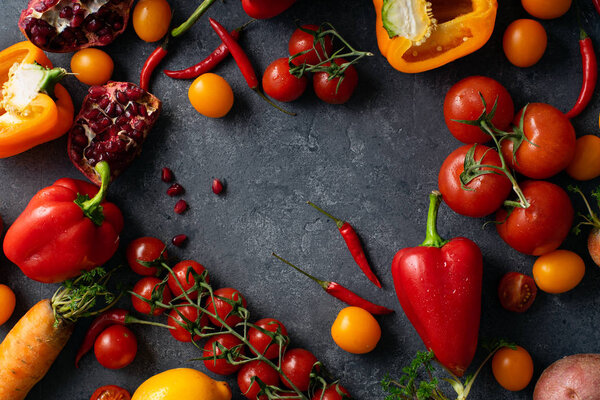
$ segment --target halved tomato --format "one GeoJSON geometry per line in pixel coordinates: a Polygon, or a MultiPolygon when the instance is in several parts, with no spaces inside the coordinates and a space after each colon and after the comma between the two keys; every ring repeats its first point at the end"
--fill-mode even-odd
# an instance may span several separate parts
{"type": "Polygon", "coordinates": [[[99,388],[92,394],[90,400],[130,400],[131,397],[127,390],[115,385],[107,385],[99,388]]]}
{"type": "Polygon", "coordinates": [[[529,309],[535,299],[537,292],[537,287],[533,278],[518,272],[508,272],[501,280],[498,289],[498,294],[502,307],[510,311],[517,312],[524,312],[529,309]]]}

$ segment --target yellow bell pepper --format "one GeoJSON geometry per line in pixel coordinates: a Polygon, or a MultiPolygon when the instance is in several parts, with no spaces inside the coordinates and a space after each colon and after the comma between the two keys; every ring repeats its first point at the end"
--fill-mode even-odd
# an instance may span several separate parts
{"type": "Polygon", "coordinates": [[[380,50],[394,68],[402,72],[415,73],[434,69],[480,49],[489,40],[494,27],[497,9],[497,0],[373,0],[376,11],[376,34],[380,50]]]}

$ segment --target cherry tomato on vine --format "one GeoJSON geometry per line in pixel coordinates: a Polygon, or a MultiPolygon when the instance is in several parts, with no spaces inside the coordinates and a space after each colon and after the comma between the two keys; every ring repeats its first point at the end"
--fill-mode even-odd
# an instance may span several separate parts
{"type": "MultiPolygon", "coordinates": [[[[313,87],[317,96],[323,101],[332,104],[342,104],[348,101],[354,92],[358,84],[358,73],[354,67],[351,64],[345,71],[343,77],[337,77],[329,80],[330,76],[328,72],[318,72],[313,75],[313,87]],[[342,79],[340,84],[340,79],[342,79]]],[[[338,58],[333,61],[338,65],[348,62],[344,59],[338,58]]],[[[329,66],[330,62],[324,65],[329,66]]]]}
{"type": "Polygon", "coordinates": [[[282,372],[286,375],[288,379],[282,376],[282,382],[286,387],[291,388],[290,382],[294,384],[300,391],[307,391],[310,383],[310,374],[314,364],[319,360],[309,351],[301,348],[295,348],[293,349],[287,350],[282,360],[281,367],[282,372]]]}
{"type": "Polygon", "coordinates": [[[519,184],[525,197],[530,204],[528,208],[515,207],[509,215],[505,209],[501,208],[496,214],[497,230],[501,238],[514,249],[522,253],[532,255],[540,255],[548,253],[558,248],[567,236],[571,228],[574,212],[570,199],[564,190],[558,186],[546,181],[526,181],[519,184]]]}
{"type": "Polygon", "coordinates": [[[159,239],[152,237],[141,237],[130,242],[126,250],[126,258],[131,269],[136,273],[143,276],[149,276],[156,275],[158,271],[158,267],[146,267],[139,263],[137,260],[148,262],[156,260],[162,255],[166,259],[168,255],[165,249],[166,245],[159,239]]]}
{"type": "Polygon", "coordinates": [[[338,315],[331,328],[331,334],[333,339],[338,346],[349,353],[358,354],[364,354],[370,352],[375,348],[381,337],[381,329],[379,324],[375,318],[367,311],[359,307],[350,306],[341,310],[338,315]]]}
{"type": "Polygon", "coordinates": [[[444,116],[447,127],[455,138],[464,143],[485,143],[492,138],[477,126],[469,125],[454,120],[474,121],[480,117],[484,109],[481,95],[484,99],[486,104],[486,113],[491,112],[497,100],[497,107],[491,123],[497,128],[504,131],[509,128],[514,116],[514,103],[508,91],[498,82],[494,79],[482,76],[472,76],[461,80],[452,86],[446,95],[444,102],[444,116]]]}
{"type": "MultiPolygon", "coordinates": [[[[466,157],[472,147],[476,146],[473,156],[474,161],[487,165],[501,166],[500,158],[496,150],[483,145],[475,145],[468,144],[461,147],[451,153],[443,163],[438,176],[438,187],[447,205],[458,214],[473,217],[481,217],[491,214],[500,208],[511,192],[512,185],[509,179],[500,170],[495,173],[487,173],[476,177],[463,187],[460,176],[464,171],[466,157]]],[[[482,171],[495,171],[491,168],[483,168],[482,171]]]]}
{"type": "MultiPolygon", "coordinates": [[[[192,334],[182,326],[180,324],[196,323],[200,329],[203,327],[208,325],[208,317],[204,314],[200,317],[200,321],[198,321],[199,316],[199,312],[196,307],[187,305],[189,306],[181,306],[171,310],[168,315],[168,325],[173,327],[176,329],[169,329],[170,334],[177,340],[181,342],[192,342],[192,334]]],[[[198,341],[200,336],[194,335],[194,341],[198,341]]]]}
{"type": "MultiPolygon", "coordinates": [[[[273,338],[267,334],[252,326],[248,331],[248,338],[250,345],[254,347],[259,353],[264,355],[268,359],[274,359],[279,357],[281,347],[282,354],[287,344],[287,340],[282,346],[273,341],[273,338]]],[[[271,318],[265,318],[253,323],[258,327],[270,332],[276,332],[278,329],[283,336],[287,336],[288,332],[285,326],[278,320],[271,318]]],[[[256,354],[252,349],[251,350],[252,353],[256,354]]]]}
{"type": "Polygon", "coordinates": [[[255,360],[243,365],[239,371],[237,377],[237,381],[240,391],[247,399],[256,400],[268,400],[266,395],[257,396],[260,391],[260,385],[256,382],[252,382],[252,378],[255,377],[259,379],[267,385],[276,386],[279,384],[279,373],[274,368],[263,362],[255,360]]]}
{"type": "Polygon", "coordinates": [[[502,348],[495,353],[492,360],[492,369],[494,377],[501,386],[510,391],[518,391],[524,389],[529,383],[533,375],[533,360],[527,351],[520,346],[516,346],[516,350],[506,347],[502,348]]]}
{"type": "MultiPolygon", "coordinates": [[[[195,284],[195,279],[192,275],[188,275],[188,269],[191,267],[193,271],[200,275],[205,271],[205,268],[199,263],[193,260],[185,260],[178,263],[172,268],[175,275],[169,274],[168,281],[168,285],[174,297],[177,297],[183,294],[181,287],[186,291],[192,288],[195,284]]],[[[194,300],[199,296],[197,291],[187,293],[191,300],[194,300]]],[[[205,282],[209,283],[210,281],[208,274],[207,273],[205,282]]]]}
{"type": "MultiPolygon", "coordinates": [[[[333,45],[332,37],[328,35],[323,38],[325,52],[323,51],[323,47],[320,42],[315,45],[313,34],[305,32],[300,29],[296,29],[290,39],[288,46],[290,56],[306,51],[307,53],[297,57],[292,60],[292,63],[297,66],[305,63],[309,65],[315,65],[326,59],[326,54],[329,55],[332,53],[333,45]]],[[[307,25],[302,25],[301,28],[315,32],[320,28],[316,25],[309,24],[307,25]]]]}
{"type": "MultiPolygon", "coordinates": [[[[214,303],[210,297],[207,300],[205,307],[208,312],[219,316],[228,326],[235,326],[243,320],[239,315],[229,315],[233,310],[233,305],[222,299],[227,299],[236,302],[240,302],[245,309],[247,305],[246,300],[238,290],[231,288],[221,288],[214,291],[214,303]]],[[[209,315],[209,318],[212,324],[218,327],[224,326],[215,318],[209,315]]]]}
{"type": "Polygon", "coordinates": [[[337,384],[332,384],[328,386],[325,390],[322,389],[316,390],[311,400],[339,400],[350,399],[350,393],[342,386],[336,383],[337,384]]]}
{"type": "MultiPolygon", "coordinates": [[[[151,300],[153,296],[157,296],[159,292],[155,292],[155,288],[163,282],[159,279],[154,277],[145,277],[138,281],[133,288],[132,292],[146,299],[151,300]]],[[[136,296],[132,293],[131,298],[132,304],[135,310],[141,313],[149,315],[151,313],[151,305],[136,296]]],[[[163,304],[167,304],[172,300],[172,295],[168,287],[169,286],[164,286],[162,296],[160,300],[163,304]]],[[[165,311],[164,308],[156,307],[152,312],[154,316],[162,314],[165,311]]]]}
{"type": "Polygon", "coordinates": [[[582,258],[575,253],[567,250],[557,250],[543,255],[536,260],[533,267],[533,276],[539,288],[545,292],[557,294],[571,290],[579,284],[583,278],[585,273],[585,264],[582,258]]]}
{"type": "Polygon", "coordinates": [[[565,14],[571,6],[572,0],[521,0],[522,5],[529,14],[537,18],[544,19],[552,19],[557,18],[565,14]]]}
{"type": "Polygon", "coordinates": [[[133,26],[136,33],[141,39],[147,42],[156,42],[165,36],[168,32],[172,14],[170,4],[165,0],[140,0],[136,5],[133,11],[132,20],[133,26]]]}
{"type": "MultiPolygon", "coordinates": [[[[242,343],[242,341],[233,335],[228,333],[211,337],[204,345],[203,350],[202,357],[217,357],[223,353],[222,351],[216,343],[218,343],[227,349],[239,348],[239,354],[242,355],[245,353],[245,348],[242,343]]],[[[234,365],[229,363],[227,359],[223,358],[203,359],[204,366],[210,371],[216,374],[223,375],[230,375],[236,372],[241,368],[241,364],[234,365]]]]}
{"type": "Polygon", "coordinates": [[[504,52],[509,61],[515,66],[523,68],[532,66],[540,60],[546,50],[547,42],[547,35],[545,30],[539,22],[531,19],[519,19],[510,24],[505,31],[503,38],[503,46],[504,52]]]}
{"type": "Polygon", "coordinates": [[[130,400],[131,397],[128,391],[118,386],[114,385],[108,385],[98,388],[92,395],[90,400],[130,400]]]}
{"type": "Polygon", "coordinates": [[[125,326],[121,325],[112,325],[99,334],[94,344],[94,353],[99,363],[106,368],[113,369],[120,369],[130,364],[135,358],[137,351],[137,340],[133,332],[125,326]]]}
{"type": "Polygon", "coordinates": [[[567,174],[574,179],[581,181],[590,180],[600,176],[600,137],[593,135],[585,135],[578,138],[576,142],[574,155],[572,160],[566,169],[567,174]]]}
{"type": "Polygon", "coordinates": [[[509,272],[503,276],[498,287],[498,294],[502,307],[510,311],[517,312],[524,312],[530,308],[534,301],[537,293],[537,287],[533,278],[518,272],[509,272]]]}
{"type": "Polygon", "coordinates": [[[232,107],[234,102],[234,95],[230,85],[225,79],[220,76],[213,73],[205,73],[196,78],[190,87],[188,93],[189,100],[193,107],[202,115],[212,118],[221,118],[228,114],[232,107]]]}
{"type": "Polygon", "coordinates": [[[16,298],[14,293],[11,288],[4,284],[0,284],[0,325],[2,325],[9,320],[14,310],[16,303],[16,298]]]}
{"type": "Polygon", "coordinates": [[[104,51],[94,48],[87,48],[78,51],[71,57],[71,69],[77,79],[81,82],[88,85],[103,85],[111,78],[114,67],[114,63],[111,57],[104,51]]]}
{"type": "Polygon", "coordinates": [[[516,152],[516,158],[513,154],[514,144],[512,140],[503,140],[501,146],[503,155],[507,163],[518,172],[530,178],[537,179],[545,179],[555,175],[569,166],[575,154],[576,144],[576,137],[574,129],[568,118],[560,111],[550,105],[542,103],[531,103],[514,117],[514,125],[519,126],[522,113],[525,112],[523,122],[523,132],[527,140],[523,141],[516,152]]]}
{"type": "Polygon", "coordinates": [[[265,94],[281,102],[290,102],[295,100],[301,96],[305,91],[308,83],[308,79],[304,74],[300,79],[290,73],[288,58],[279,58],[270,64],[265,71],[262,79],[262,83],[265,94]]]}

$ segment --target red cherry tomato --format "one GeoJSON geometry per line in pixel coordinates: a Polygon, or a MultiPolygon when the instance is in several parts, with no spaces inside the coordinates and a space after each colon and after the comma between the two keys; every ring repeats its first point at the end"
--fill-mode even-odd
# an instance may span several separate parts
{"type": "MultiPolygon", "coordinates": [[[[523,141],[516,153],[516,163],[513,154],[514,143],[510,140],[503,140],[501,146],[505,160],[518,172],[530,178],[537,179],[545,179],[557,174],[568,166],[575,155],[576,141],[575,131],[569,120],[562,112],[547,104],[539,103],[530,103],[525,110],[523,129],[525,136],[531,143],[523,141]]],[[[524,108],[515,117],[513,124],[518,127],[524,108]]]]}
{"type": "Polygon", "coordinates": [[[282,382],[286,387],[291,388],[290,382],[294,384],[300,391],[307,391],[310,383],[310,374],[314,364],[319,360],[309,351],[301,348],[287,350],[282,360],[281,368],[287,379],[282,375],[282,382]]]}
{"type": "MultiPolygon", "coordinates": [[[[160,300],[158,289],[155,292],[155,287],[156,287],[163,282],[159,279],[154,277],[145,277],[137,282],[131,291],[142,297],[149,300],[160,300]]],[[[151,305],[136,296],[132,294],[131,297],[132,304],[135,310],[141,313],[149,315],[151,312],[151,305]]],[[[172,300],[172,295],[168,287],[164,285],[163,290],[161,303],[167,304],[172,300]]],[[[159,315],[164,312],[164,308],[157,307],[152,311],[152,315],[159,315]]]]}
{"type": "Polygon", "coordinates": [[[166,245],[160,240],[153,237],[141,237],[130,242],[126,251],[126,258],[131,269],[136,273],[143,276],[149,276],[156,275],[158,268],[156,267],[145,267],[136,260],[141,260],[147,262],[153,261],[159,258],[163,254],[164,258],[168,257],[167,252],[165,251],[166,245]]]}
{"type": "Polygon", "coordinates": [[[518,272],[509,272],[503,276],[498,287],[498,294],[502,307],[510,311],[517,312],[524,312],[530,308],[534,301],[537,293],[537,287],[533,278],[518,272]]]}
{"type": "MultiPolygon", "coordinates": [[[[201,275],[205,270],[204,266],[193,260],[185,260],[176,264],[173,268],[174,276],[169,273],[168,281],[168,285],[174,297],[177,297],[183,294],[181,287],[186,291],[187,291],[195,285],[195,280],[192,274],[188,275],[188,271],[190,267],[198,274],[201,275]]],[[[187,293],[191,300],[195,300],[198,296],[198,292],[194,291],[194,292],[187,293]]],[[[208,274],[206,276],[206,283],[210,282],[208,274]]]]}
{"type": "Polygon", "coordinates": [[[263,362],[257,361],[252,361],[243,365],[237,376],[237,381],[240,391],[247,399],[256,400],[268,400],[266,395],[257,396],[260,391],[260,387],[258,383],[252,382],[252,378],[255,377],[259,379],[266,385],[277,386],[279,383],[279,375],[277,371],[270,366],[263,362]]]}
{"type": "MultiPolygon", "coordinates": [[[[510,180],[503,174],[489,173],[476,177],[466,185],[466,189],[462,188],[460,176],[464,171],[465,158],[470,149],[475,146],[474,160],[482,164],[489,165],[502,166],[498,152],[483,145],[473,145],[469,144],[460,147],[449,155],[443,163],[438,176],[438,186],[444,200],[449,207],[459,214],[472,217],[482,217],[490,214],[498,210],[509,195],[512,188],[510,180]]],[[[483,171],[493,171],[493,168],[484,168],[483,171]]]]}
{"type": "Polygon", "coordinates": [[[315,392],[311,400],[338,400],[351,399],[350,394],[344,387],[336,383],[329,386],[323,391],[323,389],[320,389],[315,392]]]}
{"type": "Polygon", "coordinates": [[[113,369],[120,369],[130,364],[135,358],[137,351],[137,340],[133,332],[125,326],[121,325],[112,325],[103,331],[96,339],[94,346],[94,353],[99,363],[106,368],[113,369]]]}
{"type": "MultiPolygon", "coordinates": [[[[314,44],[314,36],[300,29],[296,29],[292,35],[288,44],[289,54],[292,56],[302,52],[307,51],[307,53],[297,57],[292,60],[293,65],[300,65],[304,63],[311,65],[315,65],[326,59],[325,52],[328,56],[331,54],[333,47],[332,37],[328,35],[323,38],[323,42],[325,46],[325,51],[324,53],[321,43],[314,44]]],[[[301,28],[315,32],[320,28],[316,25],[312,25],[302,25],[301,28]]]]}
{"type": "Polygon", "coordinates": [[[571,228],[574,212],[570,199],[564,190],[557,185],[544,181],[525,181],[519,185],[531,206],[525,209],[517,207],[508,215],[505,209],[498,210],[496,217],[498,233],[505,242],[518,251],[530,255],[543,255],[558,248],[567,236],[571,228]]]}
{"type": "MultiPolygon", "coordinates": [[[[217,357],[223,353],[222,351],[216,343],[218,343],[227,349],[232,349],[238,347],[239,351],[239,354],[244,354],[245,350],[241,340],[231,334],[221,334],[212,337],[206,342],[203,348],[203,353],[202,357],[217,357]]],[[[235,365],[231,364],[224,358],[216,358],[203,360],[205,367],[210,371],[216,374],[223,375],[230,375],[236,372],[241,368],[241,364],[235,365]]]]}
{"type": "MultiPolygon", "coordinates": [[[[343,79],[340,77],[329,79],[330,76],[328,72],[318,72],[313,75],[313,85],[316,95],[323,101],[332,104],[343,104],[349,100],[357,86],[358,82],[358,74],[354,66],[350,65],[344,72],[343,79]],[[342,79],[342,80],[338,87],[339,80],[342,79]]],[[[338,65],[348,62],[345,59],[339,58],[333,61],[338,65]]],[[[330,62],[324,65],[329,66],[330,62]]]]}
{"type": "MultiPolygon", "coordinates": [[[[192,336],[190,332],[180,325],[182,324],[186,325],[192,323],[196,324],[199,329],[208,325],[208,317],[203,313],[198,322],[199,315],[198,308],[191,306],[182,306],[172,310],[168,313],[168,325],[176,328],[169,330],[170,334],[177,340],[183,342],[192,342],[192,336]]],[[[199,337],[195,334],[194,341],[198,341],[199,337]]]]}
{"type": "MultiPolygon", "coordinates": [[[[233,306],[222,298],[237,302],[241,301],[243,307],[246,308],[247,304],[245,299],[238,290],[231,288],[222,288],[214,291],[214,304],[210,296],[207,300],[205,307],[207,311],[213,314],[217,314],[222,319],[230,326],[233,326],[239,323],[244,319],[237,315],[229,315],[233,310],[233,306]]],[[[211,316],[209,316],[211,323],[220,328],[223,325],[218,320],[211,316]]]]}
{"type": "Polygon", "coordinates": [[[493,125],[497,128],[504,131],[509,128],[514,115],[514,103],[509,93],[500,83],[493,79],[481,76],[471,76],[460,81],[453,86],[446,95],[444,103],[444,116],[446,124],[454,137],[464,143],[485,143],[492,138],[478,127],[454,121],[455,120],[477,120],[483,111],[482,95],[486,103],[486,113],[490,113],[497,100],[497,108],[492,121],[493,125]]]}
{"type": "Polygon", "coordinates": [[[99,388],[92,394],[90,400],[130,400],[131,397],[127,390],[115,385],[107,385],[99,388]]]}
{"type": "MultiPolygon", "coordinates": [[[[264,355],[267,359],[274,359],[279,357],[281,347],[282,354],[287,344],[287,340],[282,346],[277,344],[269,335],[253,327],[248,330],[248,338],[249,342],[259,353],[264,355]]],[[[256,326],[270,332],[276,332],[279,328],[280,334],[287,336],[288,333],[286,327],[278,320],[271,318],[267,318],[259,320],[255,324],[256,326]]],[[[256,354],[252,349],[251,351],[256,354]]]]}
{"type": "Polygon", "coordinates": [[[283,102],[290,102],[295,100],[301,96],[306,89],[308,83],[308,79],[304,74],[300,79],[290,73],[289,68],[288,58],[279,58],[270,64],[265,71],[262,80],[263,89],[265,93],[276,100],[283,102]]]}

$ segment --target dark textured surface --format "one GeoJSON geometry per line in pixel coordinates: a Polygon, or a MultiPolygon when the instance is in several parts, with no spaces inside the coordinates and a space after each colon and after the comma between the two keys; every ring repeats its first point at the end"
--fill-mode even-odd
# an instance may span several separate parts
{"type": "MultiPolygon", "coordinates": [[[[446,155],[459,146],[443,123],[442,106],[444,94],[455,81],[475,73],[495,77],[509,89],[518,108],[531,101],[548,102],[566,111],[577,96],[582,79],[575,14],[544,22],[549,38],[548,50],[539,64],[525,71],[509,65],[501,50],[502,33],[510,21],[526,16],[518,1],[501,1],[495,33],[484,49],[440,69],[417,75],[404,75],[392,69],[377,50],[374,29],[374,11],[370,1],[303,1],[278,18],[253,24],[242,41],[257,69],[262,71],[273,59],[287,55],[287,44],[296,20],[333,23],[357,48],[371,50],[377,55],[358,66],[360,81],[356,95],[344,106],[331,106],[318,101],[311,90],[289,107],[300,114],[295,119],[274,111],[249,90],[231,59],[216,70],[230,82],[236,95],[235,105],[227,118],[212,121],[197,114],[187,100],[188,83],[158,75],[151,90],[164,101],[163,116],[148,138],[142,156],[110,189],[110,199],[122,207],[126,222],[120,250],[113,263],[123,261],[123,249],[132,238],[150,234],[166,240],[182,232],[190,237],[186,249],[169,249],[174,256],[196,259],[207,267],[216,286],[239,288],[247,298],[254,316],[279,318],[286,324],[294,344],[312,350],[359,400],[383,398],[378,382],[386,372],[397,373],[423,345],[397,304],[390,274],[391,260],[398,249],[419,244],[423,239],[428,192],[436,188],[437,172],[446,155]],[[347,354],[334,344],[328,330],[342,304],[320,291],[319,287],[270,257],[272,249],[325,279],[335,280],[398,312],[380,319],[384,337],[375,351],[363,356],[347,354]],[[335,214],[352,222],[363,239],[375,269],[384,284],[383,291],[370,284],[351,259],[333,223],[304,204],[310,198],[335,214]],[[166,186],[159,179],[162,166],[170,166],[185,189],[190,210],[180,217],[172,212],[175,200],[165,195],[166,186]],[[227,195],[218,198],[209,190],[212,176],[227,180],[227,195]]],[[[482,230],[482,220],[462,218],[443,206],[439,229],[444,237],[467,236],[478,242],[485,257],[481,337],[508,337],[529,350],[536,365],[534,381],[549,363],[568,354],[599,351],[600,272],[587,255],[583,238],[570,237],[564,245],[585,257],[587,270],[582,284],[562,296],[540,293],[532,308],[521,316],[501,309],[495,290],[500,277],[510,269],[530,273],[534,258],[518,254],[502,242],[492,226],[482,230]]],[[[27,399],[86,400],[99,385],[118,384],[132,391],[146,378],[165,369],[184,366],[203,368],[198,362],[184,361],[199,356],[193,345],[175,342],[165,330],[133,326],[139,340],[139,353],[133,364],[119,372],[106,370],[89,354],[76,371],[72,360],[89,321],[80,322],[73,337],[44,380],[34,388],[27,399]]],[[[1,191],[0,212],[7,225],[13,222],[35,192],[64,176],[82,178],[67,158],[65,137],[0,162],[1,191]]],[[[11,320],[0,328],[0,338],[37,300],[51,295],[57,287],[32,282],[2,256],[0,282],[9,284],[17,294],[17,308],[11,320]]],[[[131,28],[107,49],[116,62],[114,79],[137,81],[142,62],[156,45],[142,43],[131,28]]],[[[173,50],[163,66],[175,69],[195,63],[219,43],[205,18],[173,50]]],[[[520,393],[509,393],[497,385],[488,365],[482,372],[471,395],[473,399],[530,399],[534,383],[520,393]]],[[[15,24],[26,0],[4,0],[1,7],[0,48],[23,39],[15,24]]],[[[237,0],[216,4],[208,13],[232,29],[247,20],[237,0]]],[[[578,135],[597,133],[600,101],[596,95],[589,109],[574,122],[578,135]]],[[[590,3],[583,2],[585,22],[593,39],[600,43],[600,25],[590,3]]],[[[177,22],[193,11],[196,1],[172,0],[177,22]]],[[[79,105],[86,88],[72,77],[64,82],[79,105]]],[[[50,55],[55,65],[68,66],[69,55],[50,55]]],[[[553,180],[564,186],[570,181],[563,173],[553,180]]],[[[132,273],[123,273],[129,283],[136,281],[132,273]]],[[[598,180],[582,185],[588,192],[598,180]]],[[[572,197],[577,208],[583,208],[579,199],[572,197]]],[[[242,399],[232,378],[236,398],[242,399]]],[[[480,362],[484,353],[478,353],[474,365],[480,362]]]]}

